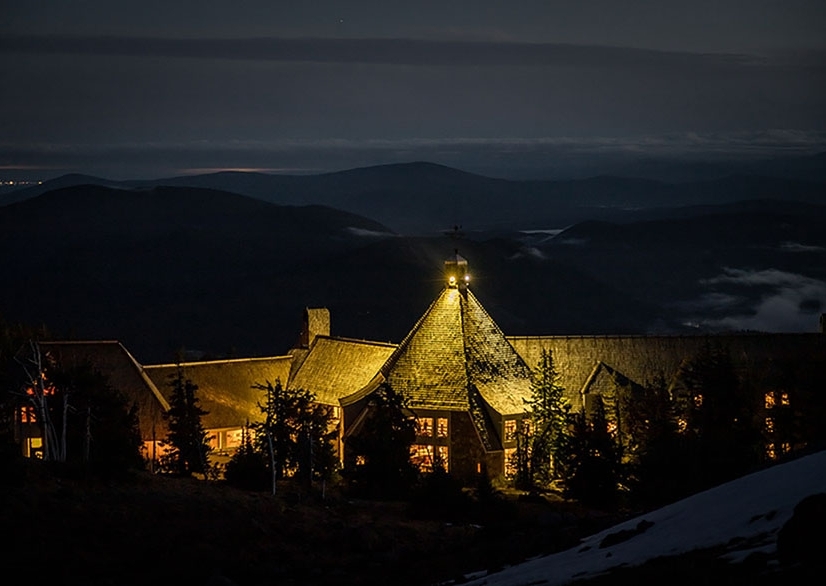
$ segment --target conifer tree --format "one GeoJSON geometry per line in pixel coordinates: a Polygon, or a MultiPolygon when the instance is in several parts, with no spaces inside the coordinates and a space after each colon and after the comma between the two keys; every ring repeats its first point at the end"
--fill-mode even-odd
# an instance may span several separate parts
{"type": "Polygon", "coordinates": [[[264,403],[258,403],[265,420],[251,426],[255,433],[257,450],[268,455],[272,494],[276,491],[276,481],[290,474],[297,474],[308,486],[314,480],[326,480],[335,468],[336,460],[331,440],[335,432],[331,427],[331,408],[315,403],[315,397],[311,392],[300,389],[285,389],[278,379],[274,384],[268,381],[254,385],[254,388],[265,392],[264,403]]]}
{"type": "Polygon", "coordinates": [[[676,406],[670,395],[664,378],[660,375],[646,385],[640,392],[623,397],[623,409],[628,440],[627,455],[629,459],[628,478],[633,495],[640,503],[647,505],[664,504],[676,500],[685,494],[689,471],[687,444],[680,431],[676,406]]]}
{"type": "Polygon", "coordinates": [[[233,486],[247,490],[266,490],[270,485],[270,479],[268,459],[264,452],[257,448],[253,440],[253,433],[249,423],[242,430],[241,444],[226,465],[224,476],[227,483],[233,486]]]}
{"type": "Polygon", "coordinates": [[[620,475],[620,464],[619,451],[615,440],[609,430],[602,401],[598,397],[589,418],[583,409],[569,416],[571,429],[570,434],[565,437],[560,450],[560,465],[564,472],[565,495],[592,506],[607,507],[613,505],[617,492],[620,475]]]}
{"type": "Polygon", "coordinates": [[[756,409],[749,401],[755,398],[746,396],[729,354],[720,344],[707,343],[701,350],[683,369],[682,376],[683,387],[679,397],[678,407],[686,424],[685,434],[693,449],[695,490],[701,490],[744,474],[760,462],[762,455],[762,439],[760,430],[755,427],[752,416],[756,409]]]}
{"type": "Polygon", "coordinates": [[[532,374],[531,387],[531,399],[526,401],[531,423],[530,428],[523,428],[520,432],[523,436],[519,442],[518,450],[527,450],[527,455],[517,453],[517,462],[527,463],[529,469],[526,474],[522,471],[522,477],[527,480],[528,488],[545,487],[559,474],[556,464],[565,439],[570,407],[564,395],[565,388],[560,384],[560,375],[555,366],[552,351],[548,349],[543,349],[538,363],[532,374]]]}
{"type": "Polygon", "coordinates": [[[170,385],[173,390],[170,402],[170,410],[164,415],[168,420],[169,431],[166,439],[162,444],[170,449],[161,459],[161,466],[168,471],[187,476],[198,473],[207,477],[209,472],[209,455],[211,451],[210,440],[202,423],[202,417],[209,413],[200,407],[200,401],[196,394],[198,387],[189,379],[184,377],[183,368],[178,368],[175,374],[170,376],[170,385]]]}
{"type": "Polygon", "coordinates": [[[407,492],[416,480],[417,472],[410,460],[410,450],[416,438],[416,421],[408,415],[406,398],[386,383],[378,387],[368,398],[368,414],[359,433],[349,438],[346,444],[346,460],[344,472],[352,491],[371,497],[390,498],[401,496],[407,492]]]}

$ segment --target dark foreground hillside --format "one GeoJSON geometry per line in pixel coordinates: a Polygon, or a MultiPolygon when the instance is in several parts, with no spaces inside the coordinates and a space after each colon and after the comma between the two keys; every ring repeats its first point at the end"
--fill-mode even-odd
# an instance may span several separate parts
{"type": "Polygon", "coordinates": [[[521,502],[514,498],[484,513],[459,520],[427,519],[412,513],[406,503],[349,501],[336,494],[322,501],[317,497],[300,499],[286,487],[275,499],[267,494],[241,492],[220,484],[142,474],[128,481],[107,483],[55,478],[34,469],[24,486],[0,487],[0,529],[3,535],[2,557],[6,571],[25,578],[28,584],[236,584],[240,586],[260,584],[429,584],[457,578],[470,571],[513,564],[527,557],[576,544],[576,539],[617,520],[564,503],[521,502]]]}

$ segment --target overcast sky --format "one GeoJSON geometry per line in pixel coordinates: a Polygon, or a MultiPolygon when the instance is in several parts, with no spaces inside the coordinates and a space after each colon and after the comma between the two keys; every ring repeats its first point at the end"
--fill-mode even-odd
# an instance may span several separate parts
{"type": "Polygon", "coordinates": [[[659,154],[813,152],[826,149],[826,3],[821,0],[565,1],[422,0],[418,2],[225,0],[176,1],[30,0],[4,3],[0,12],[0,178],[51,177],[67,172],[87,172],[115,178],[153,177],[228,168],[305,172],[332,170],[358,165],[425,159],[479,170],[503,160],[527,159],[540,166],[545,158],[612,152],[659,154]]]}

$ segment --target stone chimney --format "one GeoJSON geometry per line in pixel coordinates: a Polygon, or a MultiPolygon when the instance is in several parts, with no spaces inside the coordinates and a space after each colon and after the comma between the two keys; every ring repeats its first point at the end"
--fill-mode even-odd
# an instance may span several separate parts
{"type": "Polygon", "coordinates": [[[303,319],[303,326],[298,346],[308,348],[311,344],[318,335],[330,336],[330,311],[326,308],[305,308],[303,319]]]}

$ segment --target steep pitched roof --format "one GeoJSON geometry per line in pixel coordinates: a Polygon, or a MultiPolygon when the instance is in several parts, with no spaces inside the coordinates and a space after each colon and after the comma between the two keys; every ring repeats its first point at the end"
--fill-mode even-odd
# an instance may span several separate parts
{"type": "Polygon", "coordinates": [[[397,346],[391,344],[364,341],[320,335],[316,337],[300,367],[289,381],[288,388],[308,390],[314,394],[317,402],[330,405],[339,405],[339,399],[357,392],[370,383],[393,352],[397,346]]]}
{"type": "Polygon", "coordinates": [[[148,365],[143,368],[168,401],[171,397],[172,389],[169,384],[180,366],[183,370],[183,376],[198,386],[197,394],[202,408],[209,412],[203,419],[204,426],[211,429],[242,426],[248,421],[257,421],[261,419],[261,412],[257,404],[263,400],[263,392],[252,387],[257,384],[274,383],[279,380],[285,385],[289,375],[292,356],[274,357],[221,360],[175,364],[148,365]]]}
{"type": "Polygon", "coordinates": [[[406,395],[411,408],[469,410],[475,402],[470,393],[477,393],[493,409],[503,415],[525,412],[524,399],[530,398],[530,370],[506,339],[499,328],[470,291],[448,287],[442,292],[416,324],[381,371],[394,389],[406,395]]]}
{"type": "Polygon", "coordinates": [[[130,403],[138,405],[139,424],[143,438],[153,437],[153,427],[162,424],[162,414],[169,409],[169,404],[154,382],[148,377],[141,366],[119,341],[51,341],[39,343],[41,349],[58,362],[61,366],[66,367],[88,363],[105,376],[112,387],[124,394],[130,403]]]}

